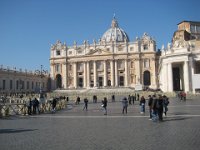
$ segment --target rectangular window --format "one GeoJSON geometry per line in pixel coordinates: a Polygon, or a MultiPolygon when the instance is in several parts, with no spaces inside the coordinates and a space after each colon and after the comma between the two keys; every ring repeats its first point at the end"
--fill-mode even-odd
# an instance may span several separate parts
{"type": "Polygon", "coordinates": [[[21,81],[21,89],[24,89],[24,81],[21,81]]]}
{"type": "Polygon", "coordinates": [[[27,89],[29,89],[29,81],[27,81],[27,89]]]}
{"type": "Polygon", "coordinates": [[[6,88],[6,80],[3,80],[3,90],[7,89],[6,88]]]}
{"type": "Polygon", "coordinates": [[[148,45],[146,44],[144,44],[143,47],[144,50],[148,50],[148,45]]]}
{"type": "Polygon", "coordinates": [[[72,55],[72,51],[69,51],[69,55],[72,55]]]}
{"type": "Polygon", "coordinates": [[[61,55],[60,54],[60,50],[57,50],[56,53],[57,56],[61,55]]]}
{"type": "Polygon", "coordinates": [[[11,91],[13,87],[13,83],[11,79],[10,81],[10,89],[11,91]]]}
{"type": "Polygon", "coordinates": [[[79,50],[77,51],[79,55],[80,54],[82,53],[82,50],[79,50]]]}
{"type": "Polygon", "coordinates": [[[32,82],[32,89],[34,89],[34,82],[32,82]]]}

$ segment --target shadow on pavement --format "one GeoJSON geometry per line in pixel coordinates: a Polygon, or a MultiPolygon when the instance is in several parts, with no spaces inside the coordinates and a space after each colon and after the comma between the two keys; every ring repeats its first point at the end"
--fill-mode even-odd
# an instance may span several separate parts
{"type": "Polygon", "coordinates": [[[180,121],[188,119],[191,119],[188,117],[177,117],[179,118],[175,117],[177,118],[166,118],[162,121],[164,122],[173,121],[180,121]]]}
{"type": "Polygon", "coordinates": [[[12,133],[17,133],[26,132],[38,130],[39,129],[0,129],[0,134],[9,133],[7,134],[12,133]]]}

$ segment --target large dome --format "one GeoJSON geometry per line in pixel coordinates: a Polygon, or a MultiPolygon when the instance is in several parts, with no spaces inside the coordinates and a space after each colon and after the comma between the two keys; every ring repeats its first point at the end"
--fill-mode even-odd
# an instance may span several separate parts
{"type": "Polygon", "coordinates": [[[107,42],[115,41],[118,42],[129,42],[129,40],[128,35],[122,30],[124,29],[119,28],[117,20],[114,18],[116,17],[114,17],[111,24],[111,28],[106,31],[103,35],[101,39],[101,40],[105,40],[107,42]]]}

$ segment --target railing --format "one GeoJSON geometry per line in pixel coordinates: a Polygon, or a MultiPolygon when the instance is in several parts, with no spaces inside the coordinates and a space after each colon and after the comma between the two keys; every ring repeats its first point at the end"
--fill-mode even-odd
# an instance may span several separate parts
{"type": "MultiPolygon", "coordinates": [[[[28,107],[26,103],[25,104],[25,100],[23,103],[0,103],[0,117],[10,116],[15,115],[28,115],[28,107]]],[[[45,103],[40,103],[39,107],[40,113],[50,113],[52,110],[52,106],[50,101],[46,101],[45,103]]],[[[56,110],[60,110],[66,108],[67,104],[67,101],[63,99],[57,101],[56,110]]],[[[33,108],[31,108],[32,113],[33,112],[33,108]]]]}

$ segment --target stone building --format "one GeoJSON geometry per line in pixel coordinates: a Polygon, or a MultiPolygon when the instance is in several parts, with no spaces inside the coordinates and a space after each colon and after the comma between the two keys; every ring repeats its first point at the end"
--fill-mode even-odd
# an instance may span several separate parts
{"type": "Polygon", "coordinates": [[[0,71],[0,94],[7,93],[7,94],[16,93],[25,93],[40,92],[41,87],[43,91],[47,91],[48,89],[48,79],[49,81],[48,75],[44,75],[41,79],[41,75],[33,73],[34,72],[28,72],[26,69],[25,71],[13,69],[7,68],[5,68],[1,66],[0,71]]]}
{"type": "Polygon", "coordinates": [[[182,90],[188,92],[195,92],[199,91],[200,87],[200,22],[188,21],[182,21],[182,22],[178,24],[178,30],[174,32],[174,34],[172,40],[172,44],[168,44],[167,48],[162,47],[162,54],[160,58],[159,75],[159,85],[162,91],[167,92],[178,91],[182,90]]]}
{"type": "Polygon", "coordinates": [[[50,67],[51,77],[53,81],[52,84],[52,88],[55,89],[61,88],[64,89],[90,88],[97,87],[101,88],[112,87],[130,87],[135,88],[146,87],[154,89],[158,89],[157,73],[158,65],[158,61],[159,57],[156,51],[156,44],[155,40],[146,33],[140,38],[136,38],[134,41],[130,41],[129,37],[125,31],[119,27],[118,22],[115,17],[114,17],[111,23],[111,26],[103,35],[98,41],[94,40],[93,39],[93,43],[90,43],[86,40],[84,40],[83,44],[78,46],[75,41],[73,46],[68,46],[64,43],[58,41],[53,45],[51,46],[50,63],[50,67]]]}

